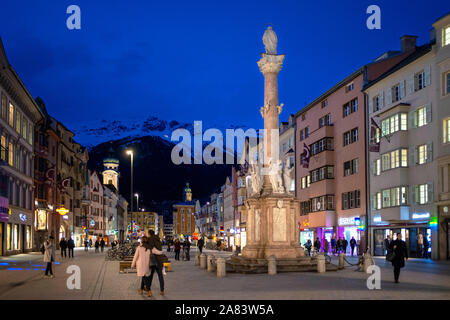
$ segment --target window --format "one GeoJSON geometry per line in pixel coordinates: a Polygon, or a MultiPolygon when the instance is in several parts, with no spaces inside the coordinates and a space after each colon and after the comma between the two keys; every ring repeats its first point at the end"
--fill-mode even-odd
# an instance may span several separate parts
{"type": "Polygon", "coordinates": [[[428,105],[421,107],[414,111],[414,127],[421,127],[431,122],[431,106],[429,103],[428,105]]]}
{"type": "Polygon", "coordinates": [[[332,195],[326,195],[324,196],[317,197],[311,199],[311,212],[315,212],[327,210],[334,210],[334,196],[332,195]]]}
{"type": "Polygon", "coordinates": [[[427,162],[427,145],[425,144],[417,147],[418,164],[423,164],[427,162]]]}
{"type": "Polygon", "coordinates": [[[9,122],[8,122],[11,127],[14,127],[14,107],[10,102],[9,107],[9,122]]]}
{"type": "Polygon", "coordinates": [[[400,84],[396,84],[398,85],[394,85],[391,89],[392,95],[392,102],[396,102],[400,100],[401,100],[402,96],[401,95],[401,89],[400,84]]]}
{"type": "Polygon", "coordinates": [[[332,166],[325,166],[311,171],[310,175],[311,179],[311,183],[312,183],[326,179],[333,179],[334,177],[334,167],[332,166]]]}
{"type": "Polygon", "coordinates": [[[13,161],[14,155],[14,148],[12,142],[9,143],[8,152],[8,160],[9,158],[8,162],[10,166],[13,166],[14,164],[14,159],[13,161]]]}
{"type": "Polygon", "coordinates": [[[345,146],[352,143],[356,142],[358,139],[358,128],[355,128],[349,131],[344,133],[344,146],[345,146]]]}
{"type": "Polygon", "coordinates": [[[414,75],[414,90],[417,91],[418,91],[426,87],[426,75],[424,70],[422,70],[414,75]]]}
{"type": "Polygon", "coordinates": [[[375,176],[379,176],[381,173],[381,159],[376,159],[378,160],[374,160],[372,164],[373,168],[372,166],[372,174],[375,176]]]}
{"type": "Polygon", "coordinates": [[[1,151],[0,155],[1,155],[0,159],[4,161],[8,160],[6,158],[6,150],[7,152],[6,143],[6,137],[2,135],[1,138],[1,151]]]}
{"type": "Polygon", "coordinates": [[[449,94],[450,92],[450,73],[449,71],[446,75],[446,94],[449,94]]]}
{"type": "Polygon", "coordinates": [[[382,171],[384,171],[400,167],[407,167],[407,161],[408,153],[407,149],[399,149],[383,154],[382,153],[381,163],[382,171]]]}
{"type": "Polygon", "coordinates": [[[29,123],[28,137],[28,141],[31,146],[33,143],[33,128],[31,123],[29,123]]]}
{"type": "Polygon", "coordinates": [[[323,126],[327,126],[331,125],[331,114],[327,114],[327,115],[319,119],[319,128],[322,128],[323,126]]]}
{"type": "Polygon", "coordinates": [[[355,208],[359,208],[360,206],[360,190],[354,190],[356,191],[347,192],[342,194],[342,208],[343,210],[355,208]]]}
{"type": "Polygon", "coordinates": [[[309,127],[307,127],[303,129],[300,132],[300,141],[301,141],[309,137],[309,127]]]}
{"type": "Polygon", "coordinates": [[[7,100],[6,96],[2,91],[1,98],[1,115],[2,119],[6,121],[7,119],[7,100]]]}
{"type": "Polygon", "coordinates": [[[428,203],[428,184],[423,184],[418,186],[417,187],[417,196],[418,194],[417,202],[420,204],[424,204],[428,203]]]}
{"type": "Polygon", "coordinates": [[[382,101],[383,97],[379,94],[372,98],[373,112],[379,111],[382,107],[383,99],[382,101]]]}
{"type": "Polygon", "coordinates": [[[443,143],[449,143],[450,141],[450,118],[448,118],[443,120],[443,143]]]}
{"type": "Polygon", "coordinates": [[[301,188],[304,189],[309,187],[310,185],[310,177],[309,175],[307,176],[302,177],[301,184],[301,188]]]}
{"type": "Polygon", "coordinates": [[[323,100],[325,101],[322,101],[321,105],[322,107],[323,108],[327,106],[328,105],[328,101],[327,100],[323,100]]]}
{"type": "Polygon", "coordinates": [[[345,117],[358,110],[358,99],[356,98],[347,103],[343,106],[343,117],[345,117]]]}
{"type": "Polygon", "coordinates": [[[408,189],[406,186],[399,186],[401,187],[396,187],[383,190],[375,194],[372,199],[372,205],[373,209],[377,209],[386,208],[404,205],[407,205],[408,203],[407,199],[408,189]],[[382,200],[381,198],[382,195],[382,200]]]}
{"type": "Polygon", "coordinates": [[[448,27],[444,27],[442,31],[442,46],[445,46],[450,44],[450,26],[446,26],[448,27]]]}
{"type": "Polygon", "coordinates": [[[23,117],[22,131],[22,135],[26,142],[27,138],[27,131],[28,123],[26,119],[24,118],[23,117]]]}
{"type": "Polygon", "coordinates": [[[358,159],[354,159],[344,163],[344,176],[348,176],[354,174],[358,172],[358,159]]]}
{"type": "Polygon", "coordinates": [[[323,151],[328,150],[333,150],[333,138],[324,138],[310,145],[311,155],[315,155],[323,151]]]}
{"type": "Polygon", "coordinates": [[[21,113],[18,111],[17,110],[16,117],[16,130],[20,135],[21,131],[21,113]]]}
{"type": "Polygon", "coordinates": [[[405,131],[407,130],[407,113],[399,113],[392,116],[381,121],[381,130],[382,136],[384,136],[392,134],[400,130],[405,131]]]}
{"type": "Polygon", "coordinates": [[[13,224],[9,223],[7,225],[7,250],[12,250],[12,225],[13,224]]]}
{"type": "Polygon", "coordinates": [[[350,83],[350,84],[346,86],[346,92],[349,92],[353,90],[354,88],[354,83],[350,83]]]}

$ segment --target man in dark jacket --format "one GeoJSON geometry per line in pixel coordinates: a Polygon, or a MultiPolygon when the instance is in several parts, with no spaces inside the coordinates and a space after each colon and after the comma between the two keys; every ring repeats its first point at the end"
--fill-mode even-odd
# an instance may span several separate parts
{"type": "Polygon", "coordinates": [[[331,240],[332,254],[334,255],[336,252],[336,240],[334,236],[333,236],[331,240]]]}
{"type": "Polygon", "coordinates": [[[351,253],[352,257],[354,254],[354,250],[356,245],[356,241],[353,236],[351,240],[350,241],[351,253]]]}
{"type": "Polygon", "coordinates": [[[390,253],[391,242],[392,242],[390,238],[390,235],[387,235],[386,239],[384,241],[384,249],[386,250],[386,254],[390,253]]]}
{"type": "Polygon", "coordinates": [[[202,238],[201,237],[199,241],[198,239],[198,246],[200,253],[201,254],[202,254],[202,250],[204,245],[204,239],[202,238]]]}
{"type": "Polygon", "coordinates": [[[339,237],[339,239],[337,241],[336,248],[337,254],[340,254],[341,250],[342,252],[343,241],[341,237],[339,237]]]}
{"type": "Polygon", "coordinates": [[[348,241],[344,238],[342,241],[342,248],[345,255],[346,253],[347,247],[348,245],[348,241]]]}
{"type": "Polygon", "coordinates": [[[101,253],[102,252],[104,251],[105,243],[104,239],[102,238],[100,242],[101,253]]]}
{"type": "Polygon", "coordinates": [[[183,244],[183,249],[185,253],[186,261],[190,261],[190,246],[191,244],[188,238],[186,238],[185,242],[183,244]]]}
{"type": "Polygon", "coordinates": [[[397,233],[397,238],[396,240],[391,242],[390,247],[391,252],[393,251],[395,255],[394,260],[393,258],[392,263],[394,267],[394,273],[395,283],[396,283],[400,282],[398,281],[400,273],[400,269],[404,267],[405,265],[405,257],[407,262],[408,258],[408,255],[406,246],[405,241],[401,240],[402,236],[401,233],[397,233]]]}
{"type": "Polygon", "coordinates": [[[321,243],[319,239],[319,237],[317,237],[314,243],[314,248],[317,254],[318,252],[319,254],[321,247],[321,243]]]}
{"type": "Polygon", "coordinates": [[[67,242],[64,237],[60,240],[59,247],[60,245],[61,254],[61,258],[66,257],[67,257],[67,250],[66,252],[67,246],[67,242]]]}
{"type": "Polygon", "coordinates": [[[74,257],[73,252],[74,254],[74,249],[75,245],[74,240],[70,237],[67,243],[69,254],[69,258],[72,257],[72,258],[74,257]]]}

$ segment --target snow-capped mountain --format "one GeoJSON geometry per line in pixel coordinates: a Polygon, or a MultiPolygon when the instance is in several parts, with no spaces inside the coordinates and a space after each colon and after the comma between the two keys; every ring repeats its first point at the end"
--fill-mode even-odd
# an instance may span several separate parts
{"type": "MultiPolygon", "coordinates": [[[[193,136],[194,123],[187,123],[174,120],[163,120],[153,116],[149,116],[146,120],[139,119],[135,120],[92,120],[84,122],[78,125],[72,125],[71,128],[75,135],[75,140],[89,149],[104,142],[126,138],[137,138],[147,136],[157,136],[169,142],[173,131],[179,128],[187,129],[193,136]]],[[[246,131],[247,126],[231,125],[226,127],[223,125],[208,124],[203,122],[202,127],[203,132],[210,128],[217,128],[225,135],[225,130],[241,128],[246,131]]]]}

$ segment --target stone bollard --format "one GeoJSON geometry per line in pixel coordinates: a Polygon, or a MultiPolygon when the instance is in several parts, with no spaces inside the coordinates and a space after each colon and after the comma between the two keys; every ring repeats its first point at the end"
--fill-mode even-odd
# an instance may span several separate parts
{"type": "Polygon", "coordinates": [[[363,259],[363,271],[366,272],[367,272],[368,267],[371,265],[371,261],[372,259],[370,253],[365,253],[363,259]]]}
{"type": "Polygon", "coordinates": [[[200,256],[201,255],[197,254],[195,256],[195,265],[198,266],[200,265],[200,256]]]}
{"type": "Polygon", "coordinates": [[[273,255],[268,258],[268,273],[269,275],[273,275],[277,274],[277,266],[276,257],[273,255]]]}
{"type": "Polygon", "coordinates": [[[215,267],[213,263],[213,262],[215,258],[214,256],[210,255],[208,256],[207,257],[207,271],[209,272],[213,272],[215,271],[215,267]]]}
{"type": "Polygon", "coordinates": [[[344,257],[345,259],[345,255],[344,253],[340,253],[339,256],[339,267],[337,268],[342,269],[346,268],[345,267],[345,262],[344,257]]]}
{"type": "Polygon", "coordinates": [[[206,269],[207,267],[206,255],[205,254],[201,254],[199,259],[200,261],[200,268],[202,269],[206,269]]]}
{"type": "Polygon", "coordinates": [[[322,273],[326,272],[325,256],[323,255],[318,255],[317,258],[317,271],[318,273],[322,273]]]}
{"type": "Polygon", "coordinates": [[[217,268],[217,277],[226,277],[226,266],[225,259],[223,258],[219,258],[216,260],[217,268]]]}

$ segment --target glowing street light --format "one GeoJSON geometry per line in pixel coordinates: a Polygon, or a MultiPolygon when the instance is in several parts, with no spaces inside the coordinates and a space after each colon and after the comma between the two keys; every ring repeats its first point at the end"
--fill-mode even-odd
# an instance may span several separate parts
{"type": "Polygon", "coordinates": [[[130,190],[131,198],[131,212],[133,212],[133,201],[134,203],[133,194],[133,159],[134,155],[132,150],[127,150],[126,153],[131,156],[131,180],[130,184],[131,184],[130,190]]]}
{"type": "Polygon", "coordinates": [[[134,196],[137,197],[137,206],[136,210],[139,211],[139,194],[137,193],[135,193],[134,196]]]}

